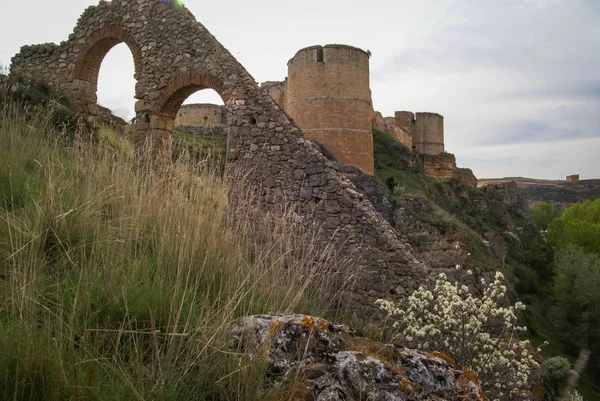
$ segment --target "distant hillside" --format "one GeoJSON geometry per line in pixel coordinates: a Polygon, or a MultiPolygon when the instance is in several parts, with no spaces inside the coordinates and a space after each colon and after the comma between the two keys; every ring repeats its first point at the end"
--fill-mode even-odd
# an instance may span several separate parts
{"type": "Polygon", "coordinates": [[[548,180],[519,177],[507,177],[499,178],[479,179],[478,184],[479,187],[496,184],[504,183],[512,181],[516,182],[518,187],[527,198],[530,205],[542,202],[547,202],[556,204],[564,208],[569,207],[577,203],[581,203],[587,200],[592,200],[600,198],[600,179],[586,180],[582,180],[576,183],[571,183],[561,180],[548,180]]]}

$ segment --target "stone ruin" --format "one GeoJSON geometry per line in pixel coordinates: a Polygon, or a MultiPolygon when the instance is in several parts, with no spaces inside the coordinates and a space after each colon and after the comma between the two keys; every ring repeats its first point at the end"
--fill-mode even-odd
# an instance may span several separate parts
{"type": "MultiPolygon", "coordinates": [[[[397,111],[394,117],[384,117],[373,109],[370,86],[369,63],[370,55],[361,49],[346,45],[311,46],[298,51],[288,63],[288,77],[281,81],[268,81],[260,84],[282,109],[290,115],[304,132],[305,137],[319,143],[338,160],[344,164],[356,167],[368,175],[375,175],[372,130],[387,132],[416,154],[425,174],[440,181],[459,180],[475,188],[478,181],[470,170],[457,168],[454,155],[445,152],[443,116],[436,113],[397,111]]],[[[219,105],[184,105],[194,110],[195,120],[191,115],[176,122],[177,126],[207,126],[206,115],[219,105]]]]}
{"type": "Polygon", "coordinates": [[[56,93],[69,99],[85,119],[92,121],[99,115],[96,95],[98,74],[102,60],[112,47],[124,42],[131,51],[135,66],[136,90],[136,143],[139,148],[149,142],[159,149],[169,146],[175,120],[184,100],[194,92],[208,88],[214,89],[224,101],[228,125],[227,174],[246,178],[241,184],[253,190],[263,210],[276,211],[278,205],[289,205],[304,224],[321,227],[319,244],[324,248],[335,242],[343,255],[356,255],[352,262],[361,269],[354,286],[346,295],[345,306],[359,317],[372,320],[380,314],[374,303],[377,298],[398,298],[398,287],[409,293],[426,279],[428,268],[414,257],[411,248],[399,233],[377,212],[369,201],[322,153],[316,144],[305,138],[301,129],[256,82],[244,68],[187,9],[176,2],[153,0],[115,0],[88,7],[79,18],[72,34],[62,43],[25,46],[13,58],[10,72],[11,76],[47,86],[56,93]]]}

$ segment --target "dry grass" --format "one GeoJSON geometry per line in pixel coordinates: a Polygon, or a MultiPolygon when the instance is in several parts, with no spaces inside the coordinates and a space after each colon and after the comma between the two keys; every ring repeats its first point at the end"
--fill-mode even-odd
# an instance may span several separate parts
{"type": "Polygon", "coordinates": [[[250,192],[227,190],[236,187],[235,182],[228,182],[204,163],[191,165],[185,159],[163,170],[134,167],[131,144],[104,129],[99,146],[82,150],[64,147],[42,110],[34,120],[24,117],[23,106],[7,100],[0,105],[0,329],[0,399],[23,400],[253,400],[262,398],[265,365],[230,349],[229,326],[236,317],[252,314],[301,312],[321,315],[330,311],[340,287],[333,244],[325,249],[316,246],[317,230],[303,227],[292,213],[265,214],[256,209],[250,192]],[[229,204],[244,205],[234,210],[229,204]]]}

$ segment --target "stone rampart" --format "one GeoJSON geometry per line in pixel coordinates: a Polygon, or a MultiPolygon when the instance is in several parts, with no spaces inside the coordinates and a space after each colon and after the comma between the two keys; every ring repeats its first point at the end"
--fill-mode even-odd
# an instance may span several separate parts
{"type": "MultiPolygon", "coordinates": [[[[390,298],[400,286],[409,292],[417,288],[427,275],[427,267],[415,258],[410,247],[374,208],[343,173],[337,172],[315,144],[303,138],[302,131],[259,86],[244,68],[187,9],[174,0],[101,1],[85,10],[70,37],[59,45],[25,46],[13,59],[10,75],[45,85],[58,94],[67,97],[80,111],[84,117],[92,119],[99,113],[96,104],[97,78],[101,62],[110,49],[118,43],[126,43],[134,58],[136,85],[136,124],[137,148],[141,150],[149,143],[154,145],[159,158],[169,149],[172,129],[178,112],[185,99],[195,92],[207,88],[214,89],[224,101],[229,129],[227,174],[246,180],[237,184],[253,190],[257,202],[266,212],[278,211],[281,204],[293,209],[303,225],[322,227],[317,245],[325,249],[333,244],[360,269],[355,284],[342,304],[361,318],[373,319],[380,315],[373,302],[378,298],[390,298]]],[[[324,66],[315,66],[311,71],[323,81],[339,68],[342,77],[354,77],[353,69],[362,64],[361,78],[368,73],[368,55],[356,48],[324,47],[324,66]]],[[[357,135],[364,147],[359,149],[372,166],[371,111],[368,79],[355,80],[356,102],[365,106],[357,135]]],[[[327,106],[326,113],[337,111],[338,124],[326,126],[321,119],[314,128],[334,128],[334,137],[341,138],[346,126],[343,116],[345,100],[341,99],[336,106],[327,106]]],[[[299,61],[318,64],[319,53],[317,48],[301,52],[299,61]]],[[[313,104],[315,110],[330,96],[339,96],[324,86],[323,91],[313,104]]],[[[297,99],[311,100],[297,91],[297,99]]]]}
{"type": "Polygon", "coordinates": [[[180,107],[174,122],[175,126],[195,126],[208,127],[221,125],[225,125],[227,122],[226,111],[226,107],[213,104],[188,104],[180,107]]]}

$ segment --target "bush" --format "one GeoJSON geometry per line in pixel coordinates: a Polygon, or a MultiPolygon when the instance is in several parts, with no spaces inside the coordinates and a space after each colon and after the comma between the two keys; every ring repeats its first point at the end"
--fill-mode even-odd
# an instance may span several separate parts
{"type": "Polygon", "coordinates": [[[486,285],[482,299],[473,297],[465,285],[449,283],[444,273],[439,275],[433,292],[422,287],[409,297],[407,310],[401,310],[392,301],[380,300],[376,302],[389,317],[398,319],[394,326],[398,331],[398,338],[426,351],[442,351],[454,358],[459,365],[477,372],[488,398],[502,400],[531,400],[529,389],[533,386],[534,379],[538,364],[535,360],[527,340],[519,341],[517,335],[527,329],[518,325],[517,312],[526,309],[522,303],[516,303],[514,307],[503,307],[498,303],[506,295],[506,287],[502,284],[504,277],[497,271],[494,282],[487,285],[482,278],[482,285],[486,285]]]}
{"type": "Polygon", "coordinates": [[[559,356],[555,357],[552,357],[546,360],[545,367],[545,380],[547,385],[553,389],[558,390],[562,384],[567,378],[569,374],[571,367],[570,361],[566,358],[559,356]]]}
{"type": "Polygon", "coordinates": [[[565,401],[585,401],[582,395],[576,391],[573,391],[568,397],[565,401]]]}
{"type": "Polygon", "coordinates": [[[549,203],[545,203],[541,202],[531,207],[532,215],[536,222],[540,230],[546,230],[551,222],[558,217],[556,205],[549,203]]]}
{"type": "Polygon", "coordinates": [[[564,248],[570,244],[578,246],[586,251],[600,255],[600,198],[593,201],[587,201],[582,204],[575,205],[564,211],[560,218],[555,219],[549,226],[548,231],[548,238],[550,243],[558,249],[564,248]]]}
{"type": "Polygon", "coordinates": [[[572,351],[588,347],[592,353],[589,367],[597,376],[600,371],[600,293],[597,288],[600,281],[600,257],[591,253],[587,253],[581,248],[570,245],[556,253],[555,268],[556,275],[553,290],[555,305],[553,311],[556,328],[561,333],[566,344],[571,346],[572,351]]]}

